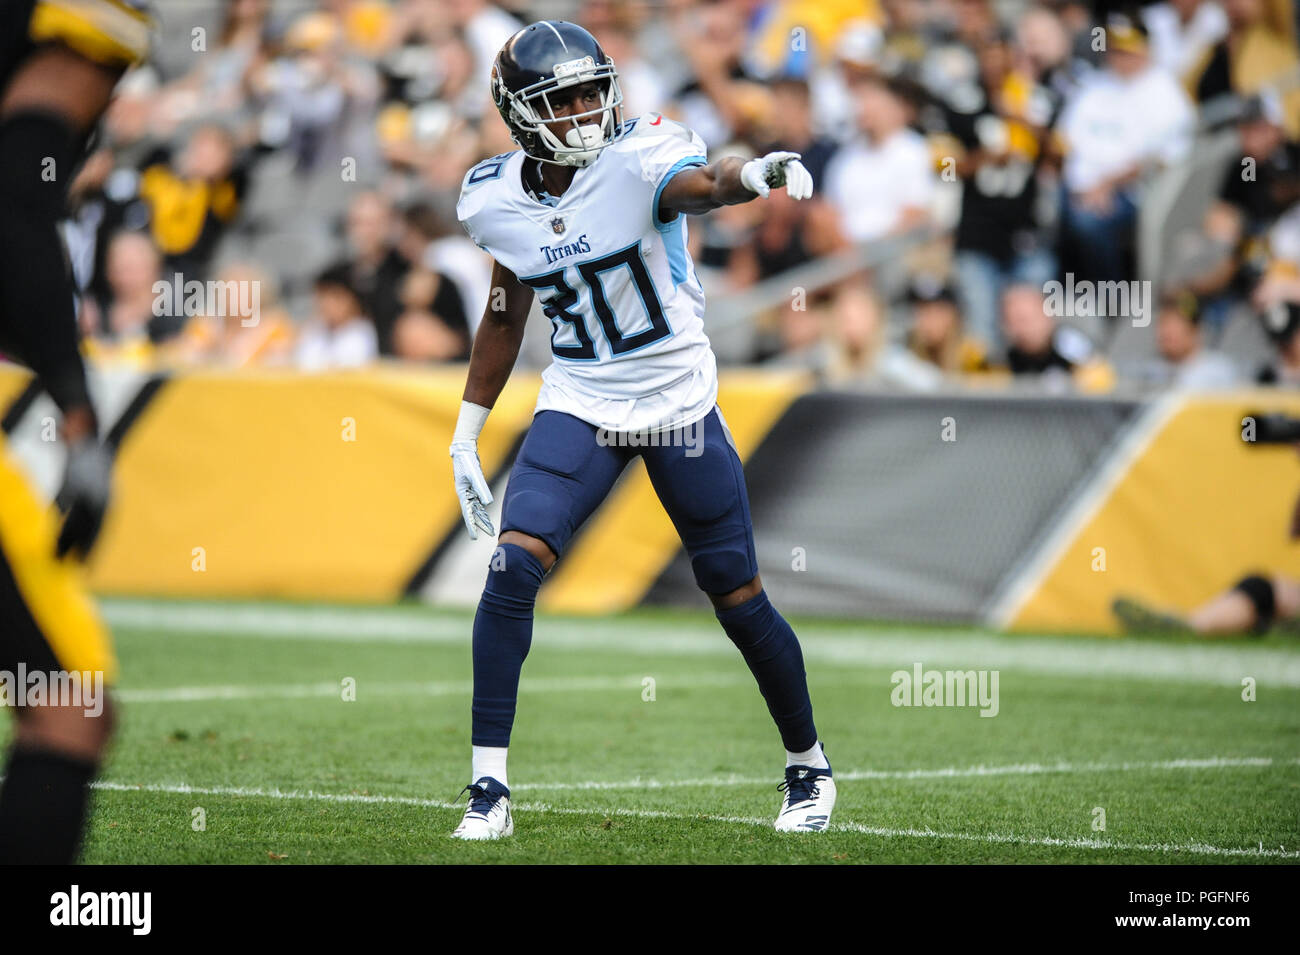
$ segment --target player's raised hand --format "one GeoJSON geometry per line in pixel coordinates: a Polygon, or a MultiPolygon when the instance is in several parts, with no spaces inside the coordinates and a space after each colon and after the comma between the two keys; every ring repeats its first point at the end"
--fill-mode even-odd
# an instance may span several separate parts
{"type": "Polygon", "coordinates": [[[800,161],[800,154],[795,152],[773,152],[744,164],[740,176],[742,184],[763,198],[768,198],[771,189],[784,185],[789,196],[794,200],[809,199],[813,193],[813,183],[811,175],[800,161]]]}

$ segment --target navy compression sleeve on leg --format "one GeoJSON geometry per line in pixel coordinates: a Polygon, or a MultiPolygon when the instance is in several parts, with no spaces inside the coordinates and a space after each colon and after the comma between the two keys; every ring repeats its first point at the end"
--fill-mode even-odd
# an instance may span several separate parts
{"type": "Polygon", "coordinates": [[[788,751],[797,753],[809,750],[816,744],[818,738],[813,719],[812,708],[801,649],[792,628],[770,603],[764,590],[738,606],[716,611],[716,616],[730,639],[738,647],[755,678],[788,751]]]}
{"type": "Polygon", "coordinates": [[[472,744],[476,746],[508,747],[515,714],[520,673],[531,643],[534,605],[544,574],[541,563],[529,552],[515,544],[504,543],[494,552],[487,580],[474,621],[472,642],[474,685],[472,711],[472,744]]]}

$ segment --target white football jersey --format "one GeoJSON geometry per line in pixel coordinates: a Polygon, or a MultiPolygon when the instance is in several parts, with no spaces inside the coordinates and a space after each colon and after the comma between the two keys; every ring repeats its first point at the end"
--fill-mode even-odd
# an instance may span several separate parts
{"type": "Polygon", "coordinates": [[[514,151],[481,162],[466,173],[458,206],[458,217],[474,241],[536,292],[552,325],[552,364],[545,370],[537,410],[560,410],[614,431],[652,430],[688,424],[708,414],[717,399],[716,363],[703,327],[704,295],[686,247],[687,229],[684,214],[665,224],[656,215],[661,189],[682,168],[706,164],[704,143],[693,131],[653,112],[623,123],[615,143],[601,151],[592,165],[577,169],[570,188],[551,205],[536,199],[522,184],[523,151],[514,151]]]}

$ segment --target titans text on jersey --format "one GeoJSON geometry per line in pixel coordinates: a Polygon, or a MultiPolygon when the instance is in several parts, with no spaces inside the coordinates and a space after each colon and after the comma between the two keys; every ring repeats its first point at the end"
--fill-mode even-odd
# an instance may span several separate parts
{"type": "MultiPolygon", "coordinates": [[[[578,254],[586,254],[591,252],[591,247],[587,234],[582,234],[575,242],[551,247],[541,247],[541,251],[546,257],[548,264],[563,258],[578,254]]],[[[559,227],[563,229],[563,220],[558,217],[552,221],[554,225],[559,222],[559,227]]]]}

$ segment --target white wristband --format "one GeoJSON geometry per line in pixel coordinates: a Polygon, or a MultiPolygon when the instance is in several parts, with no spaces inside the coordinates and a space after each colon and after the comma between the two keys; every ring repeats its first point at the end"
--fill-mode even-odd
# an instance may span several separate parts
{"type": "Polygon", "coordinates": [[[488,408],[466,401],[462,401],[453,437],[453,445],[465,443],[475,445],[490,412],[488,408]]]}

